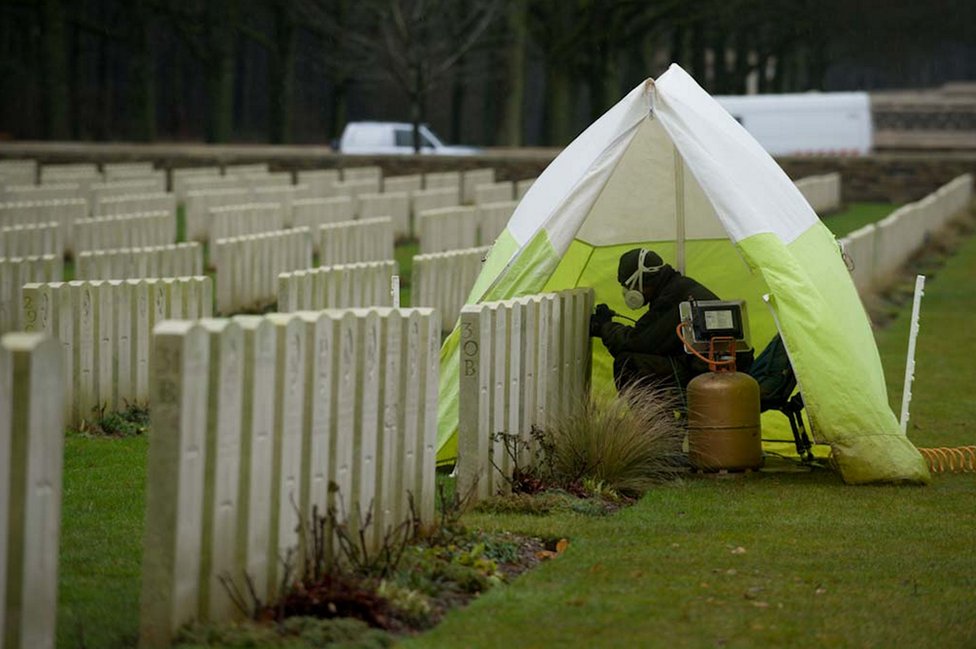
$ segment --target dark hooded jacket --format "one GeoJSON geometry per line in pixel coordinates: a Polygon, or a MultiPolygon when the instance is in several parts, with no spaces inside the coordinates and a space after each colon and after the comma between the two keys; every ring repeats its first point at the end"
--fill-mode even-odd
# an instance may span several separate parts
{"type": "Polygon", "coordinates": [[[690,300],[716,300],[720,298],[696,281],[683,275],[668,265],[656,273],[646,275],[645,283],[649,281],[652,291],[647,312],[632,326],[609,321],[600,327],[600,338],[614,359],[615,377],[620,384],[622,371],[628,374],[627,379],[642,378],[653,380],[666,380],[673,377],[683,386],[694,376],[707,370],[707,366],[685,352],[676,332],[680,320],[679,303],[690,300]]]}

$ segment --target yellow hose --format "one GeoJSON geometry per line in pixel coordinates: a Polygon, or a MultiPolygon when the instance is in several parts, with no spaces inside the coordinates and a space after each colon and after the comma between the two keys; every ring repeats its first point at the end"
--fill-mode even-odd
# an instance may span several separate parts
{"type": "Polygon", "coordinates": [[[976,446],[963,446],[960,447],[918,448],[920,452],[929,464],[930,471],[937,473],[949,472],[954,473],[969,473],[976,472],[976,446]]]}

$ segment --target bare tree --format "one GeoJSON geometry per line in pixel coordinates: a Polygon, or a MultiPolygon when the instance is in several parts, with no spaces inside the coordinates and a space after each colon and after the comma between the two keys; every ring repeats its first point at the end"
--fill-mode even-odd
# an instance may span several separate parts
{"type": "Polygon", "coordinates": [[[361,5],[367,13],[366,30],[353,35],[356,45],[373,60],[390,80],[406,95],[409,105],[409,120],[413,125],[413,143],[415,152],[419,152],[421,143],[419,125],[425,121],[427,102],[430,91],[475,47],[495,18],[501,5],[501,0],[367,0],[361,5]]]}
{"type": "Polygon", "coordinates": [[[46,136],[53,139],[67,139],[69,132],[68,69],[68,61],[66,45],[66,29],[65,8],[61,0],[44,0],[40,4],[40,21],[42,37],[42,66],[44,82],[45,106],[44,124],[46,136]]]}
{"type": "Polygon", "coordinates": [[[321,50],[315,58],[318,69],[323,71],[331,86],[330,99],[330,137],[338,137],[347,119],[347,100],[353,84],[356,80],[365,80],[369,78],[376,55],[367,47],[363,47],[362,42],[368,32],[367,22],[363,4],[354,0],[298,0],[296,16],[299,26],[313,35],[321,46],[321,50]]]}
{"type": "Polygon", "coordinates": [[[209,142],[226,142],[230,140],[233,128],[235,68],[238,54],[236,46],[240,19],[240,0],[172,0],[156,5],[160,17],[169,19],[187,50],[203,66],[207,90],[207,105],[206,135],[209,142]]]}

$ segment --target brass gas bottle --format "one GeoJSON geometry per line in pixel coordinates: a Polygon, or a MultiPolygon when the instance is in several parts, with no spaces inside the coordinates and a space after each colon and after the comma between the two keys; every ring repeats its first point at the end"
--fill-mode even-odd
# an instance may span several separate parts
{"type": "Polygon", "coordinates": [[[694,468],[706,471],[758,469],[763,463],[761,440],[760,407],[760,391],[757,381],[747,374],[736,372],[710,372],[696,377],[689,382],[687,389],[688,417],[688,439],[689,461],[694,468]]]}

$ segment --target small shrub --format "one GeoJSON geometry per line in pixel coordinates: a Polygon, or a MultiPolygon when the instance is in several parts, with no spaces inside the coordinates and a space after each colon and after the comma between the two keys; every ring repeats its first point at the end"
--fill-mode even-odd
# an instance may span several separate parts
{"type": "Polygon", "coordinates": [[[554,422],[547,431],[552,455],[550,461],[553,481],[568,488],[589,485],[590,489],[615,496],[638,497],[658,482],[675,476],[682,462],[681,444],[685,433],[684,424],[674,415],[680,402],[667,391],[639,385],[626,388],[617,396],[594,395],[588,400],[583,400],[577,411],[554,422]]]}
{"type": "Polygon", "coordinates": [[[142,404],[125,402],[123,409],[118,411],[108,411],[104,405],[95,406],[92,410],[92,418],[83,421],[79,429],[82,433],[95,436],[102,436],[123,438],[136,436],[144,434],[148,431],[150,419],[148,406],[142,404]]]}
{"type": "Polygon", "coordinates": [[[594,497],[610,502],[620,502],[625,499],[614,489],[602,481],[588,477],[583,479],[582,484],[582,489],[588,494],[594,497]]]}
{"type": "Polygon", "coordinates": [[[406,622],[412,627],[423,628],[429,626],[433,609],[428,596],[416,590],[401,586],[395,582],[383,580],[377,588],[377,594],[386,600],[398,618],[406,622]]]}

